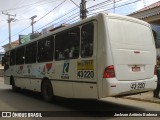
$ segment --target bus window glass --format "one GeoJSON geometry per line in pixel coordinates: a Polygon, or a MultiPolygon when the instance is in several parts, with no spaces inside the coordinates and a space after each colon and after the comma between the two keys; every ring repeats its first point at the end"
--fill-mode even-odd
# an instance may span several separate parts
{"type": "Polygon", "coordinates": [[[11,53],[7,52],[5,54],[5,59],[4,57],[5,61],[4,70],[5,71],[10,68],[9,67],[10,62],[9,64],[10,60],[10,55],[9,54],[11,53]]]}
{"type": "Polygon", "coordinates": [[[25,63],[27,64],[31,63],[35,63],[36,61],[37,47],[37,42],[33,42],[35,43],[28,44],[26,47],[25,54],[25,63]]]}
{"type": "Polygon", "coordinates": [[[56,35],[55,42],[56,46],[55,44],[55,59],[58,60],[73,59],[75,59],[79,57],[79,53],[80,41],[80,30],[77,26],[77,28],[75,28],[71,30],[66,31],[62,33],[56,35]]]}
{"type": "Polygon", "coordinates": [[[53,35],[52,37],[48,37],[43,39],[38,42],[38,54],[37,61],[40,62],[46,62],[54,60],[53,59],[53,55],[54,51],[53,53],[54,47],[54,40],[53,35]]]}
{"type": "Polygon", "coordinates": [[[10,55],[10,65],[15,65],[15,50],[11,50],[10,55]]]}
{"type": "Polygon", "coordinates": [[[25,59],[24,55],[25,47],[23,46],[24,47],[17,48],[16,51],[16,63],[17,65],[22,64],[24,64],[24,59],[25,59]]]}
{"type": "Polygon", "coordinates": [[[91,57],[93,54],[93,46],[94,32],[94,24],[93,23],[89,23],[89,24],[83,26],[81,30],[81,56],[84,57],[91,57]]]}

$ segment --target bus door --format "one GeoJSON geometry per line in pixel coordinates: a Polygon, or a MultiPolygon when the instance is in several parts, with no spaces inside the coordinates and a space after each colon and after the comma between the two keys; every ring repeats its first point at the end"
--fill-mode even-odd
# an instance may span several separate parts
{"type": "Polygon", "coordinates": [[[97,80],[97,69],[96,62],[97,64],[96,60],[97,48],[97,23],[96,21],[92,21],[88,23],[83,25],[81,29],[81,60],[78,61],[77,65],[77,69],[78,73],[77,76],[79,80],[83,81],[83,85],[82,86],[81,84],[81,90],[79,92],[83,93],[82,94],[80,97],[80,93],[78,97],[92,98],[96,98],[98,97],[97,80]],[[82,87],[83,86],[83,88],[82,87]]]}

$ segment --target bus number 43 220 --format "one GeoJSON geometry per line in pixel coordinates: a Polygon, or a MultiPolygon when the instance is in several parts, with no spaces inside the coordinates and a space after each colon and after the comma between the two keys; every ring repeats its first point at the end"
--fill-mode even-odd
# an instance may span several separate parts
{"type": "Polygon", "coordinates": [[[80,79],[84,79],[82,78],[86,79],[90,79],[94,78],[94,71],[92,70],[80,70],[79,72],[78,70],[77,77],[80,79]]]}

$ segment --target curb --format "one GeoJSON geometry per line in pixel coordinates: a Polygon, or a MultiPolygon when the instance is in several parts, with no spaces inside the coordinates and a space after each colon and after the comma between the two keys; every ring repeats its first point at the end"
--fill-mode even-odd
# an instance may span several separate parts
{"type": "Polygon", "coordinates": [[[156,98],[150,99],[144,99],[131,97],[123,97],[121,98],[134,100],[147,102],[156,103],[160,104],[160,99],[156,98]]]}

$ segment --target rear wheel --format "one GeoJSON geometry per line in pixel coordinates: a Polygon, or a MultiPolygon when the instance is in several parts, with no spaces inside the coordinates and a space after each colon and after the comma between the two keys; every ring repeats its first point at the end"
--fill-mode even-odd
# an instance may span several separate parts
{"type": "Polygon", "coordinates": [[[42,96],[45,101],[51,102],[53,99],[53,88],[51,82],[47,79],[45,79],[42,83],[41,90],[42,96]]]}

